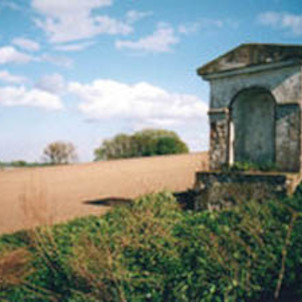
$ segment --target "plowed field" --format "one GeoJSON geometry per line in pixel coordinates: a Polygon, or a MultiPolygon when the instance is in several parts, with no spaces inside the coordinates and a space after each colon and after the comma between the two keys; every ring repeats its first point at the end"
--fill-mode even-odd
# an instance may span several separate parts
{"type": "Polygon", "coordinates": [[[194,183],[195,171],[206,170],[208,161],[207,152],[184,155],[161,156],[155,157],[101,162],[95,163],[71,165],[51,167],[4,170],[0,170],[0,234],[11,232],[26,228],[31,228],[38,225],[60,222],[80,216],[105,213],[110,207],[110,200],[122,202],[141,195],[166,189],[175,192],[182,192],[192,187],[194,183]]]}

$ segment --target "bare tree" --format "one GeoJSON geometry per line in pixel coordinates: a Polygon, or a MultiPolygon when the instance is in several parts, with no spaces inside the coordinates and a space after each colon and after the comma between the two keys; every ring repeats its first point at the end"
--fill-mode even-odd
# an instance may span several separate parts
{"type": "Polygon", "coordinates": [[[67,164],[73,162],[77,160],[77,156],[75,148],[73,144],[66,142],[59,141],[51,143],[50,144],[46,146],[43,152],[43,157],[44,161],[49,163],[52,164],[67,164]]]}

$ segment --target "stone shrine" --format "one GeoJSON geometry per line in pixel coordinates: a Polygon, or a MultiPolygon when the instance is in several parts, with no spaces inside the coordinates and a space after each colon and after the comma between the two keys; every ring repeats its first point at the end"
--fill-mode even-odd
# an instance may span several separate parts
{"type": "MultiPolygon", "coordinates": [[[[271,44],[243,44],[238,47],[217,58],[198,69],[198,75],[210,82],[210,107],[209,111],[210,131],[210,171],[197,173],[196,188],[199,193],[207,198],[209,202],[217,202],[210,196],[214,186],[220,187],[220,192],[224,191],[223,184],[243,186],[246,190],[253,182],[252,187],[266,187],[267,179],[269,184],[265,196],[275,188],[284,194],[292,192],[299,181],[302,168],[301,134],[302,130],[301,116],[302,100],[302,46],[271,44]],[[227,167],[231,167],[235,163],[248,163],[258,166],[274,167],[274,173],[247,172],[243,173],[222,172],[227,167]],[[274,178],[278,184],[274,187],[274,178]]],[[[214,199],[225,199],[223,195],[216,194],[214,199]]]]}

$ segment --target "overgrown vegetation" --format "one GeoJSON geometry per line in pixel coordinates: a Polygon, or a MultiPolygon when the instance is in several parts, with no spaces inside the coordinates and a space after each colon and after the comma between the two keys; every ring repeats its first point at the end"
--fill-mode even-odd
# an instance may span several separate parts
{"type": "Polygon", "coordinates": [[[135,301],[206,301],[267,301],[300,301],[302,297],[301,287],[302,253],[302,221],[301,217],[302,201],[300,194],[285,201],[268,201],[264,203],[248,201],[218,212],[194,212],[181,210],[172,194],[163,193],[144,197],[136,200],[130,205],[118,207],[102,217],[93,217],[78,219],[66,224],[0,237],[0,301],[58,301],[62,302],[111,301],[116,302],[135,301]]]}
{"type": "Polygon", "coordinates": [[[273,171],[277,171],[278,169],[277,165],[275,163],[267,162],[260,163],[248,162],[236,162],[231,165],[227,165],[223,167],[223,170],[226,171],[234,172],[238,171],[259,171],[266,172],[273,171]]]}

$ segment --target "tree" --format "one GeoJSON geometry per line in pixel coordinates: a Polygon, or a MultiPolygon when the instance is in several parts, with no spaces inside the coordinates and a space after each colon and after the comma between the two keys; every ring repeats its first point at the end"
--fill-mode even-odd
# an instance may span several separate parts
{"type": "Polygon", "coordinates": [[[104,140],[101,146],[94,151],[95,156],[95,160],[102,160],[124,158],[151,156],[169,154],[189,153],[189,150],[187,146],[179,137],[175,132],[161,129],[146,129],[135,133],[133,135],[121,134],[116,135],[113,139],[104,140]]]}
{"type": "Polygon", "coordinates": [[[50,144],[46,146],[43,152],[43,158],[45,162],[52,164],[67,164],[76,161],[77,157],[76,151],[74,145],[71,143],[59,141],[51,143],[50,144]]]}
{"type": "Polygon", "coordinates": [[[189,151],[187,146],[179,137],[174,131],[172,131],[161,129],[146,129],[139,132],[134,133],[133,137],[136,144],[136,154],[139,156],[149,156],[169,154],[173,154],[188,153],[189,151]]]}
{"type": "Polygon", "coordinates": [[[186,144],[180,140],[176,139],[172,137],[160,137],[157,142],[157,146],[156,153],[160,155],[171,154],[188,153],[188,148],[186,144]]]}

